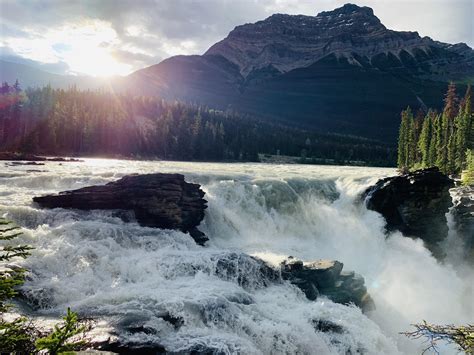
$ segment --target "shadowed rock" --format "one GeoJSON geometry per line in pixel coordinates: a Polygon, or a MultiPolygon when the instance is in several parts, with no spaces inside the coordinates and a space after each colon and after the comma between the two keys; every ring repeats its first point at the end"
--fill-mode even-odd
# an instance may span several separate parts
{"type": "Polygon", "coordinates": [[[133,175],[126,176],[119,180],[102,186],[92,186],[70,191],[61,192],[56,195],[34,197],[33,201],[46,208],[70,208],[86,210],[103,209],[107,210],[112,209],[130,210],[134,212],[137,222],[143,226],[179,230],[185,232],[189,232],[198,244],[203,244],[209,239],[196,228],[203,219],[207,201],[203,199],[204,194],[199,185],[185,182],[183,174],[169,174],[155,173],[157,174],[133,175]]]}
{"type": "Polygon", "coordinates": [[[342,272],[343,266],[341,262],[333,260],[321,260],[313,262],[303,263],[303,261],[290,257],[281,263],[281,268],[282,278],[288,280],[302,290],[308,299],[312,300],[316,300],[319,295],[324,295],[336,303],[347,304],[353,303],[365,311],[369,311],[376,308],[364,284],[364,278],[353,272],[342,272]]]}
{"type": "Polygon", "coordinates": [[[363,196],[366,202],[367,208],[379,212],[385,217],[388,230],[398,230],[407,236],[421,238],[432,252],[437,256],[442,256],[438,243],[447,237],[448,230],[446,214],[452,205],[452,199],[449,192],[450,188],[454,187],[454,182],[436,168],[429,168],[398,176],[381,179],[373,186],[366,190],[363,196]]]}

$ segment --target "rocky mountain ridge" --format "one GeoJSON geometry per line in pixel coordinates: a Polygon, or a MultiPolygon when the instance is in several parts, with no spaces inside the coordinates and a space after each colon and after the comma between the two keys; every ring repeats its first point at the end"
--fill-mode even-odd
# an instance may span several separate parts
{"type": "Polygon", "coordinates": [[[409,105],[414,109],[430,107],[440,109],[447,84],[452,80],[464,83],[472,82],[474,75],[474,51],[463,43],[451,45],[420,36],[417,32],[406,32],[387,29],[368,7],[346,4],[340,8],[313,16],[275,14],[262,21],[235,27],[226,38],[212,46],[204,55],[170,57],[158,64],[135,72],[125,79],[127,88],[146,94],[156,94],[168,99],[196,103],[223,110],[235,110],[261,118],[320,131],[355,135],[395,142],[398,130],[400,111],[409,105]]]}
{"type": "MultiPolygon", "coordinates": [[[[392,61],[393,66],[418,64],[421,70],[429,70],[428,66],[440,64],[436,51],[447,51],[453,61],[456,56],[471,57],[474,52],[465,44],[450,45],[434,41],[428,37],[420,37],[417,32],[407,32],[388,30],[374,14],[372,8],[347,4],[335,10],[322,12],[316,16],[275,14],[264,20],[255,23],[238,26],[223,40],[212,46],[204,55],[220,55],[239,67],[240,73],[246,78],[252,71],[271,66],[281,73],[310,65],[330,54],[334,54],[339,58],[344,58],[351,64],[363,67],[368,66],[380,67],[384,59],[392,61]]],[[[469,65],[473,65],[472,60],[469,65]]]]}

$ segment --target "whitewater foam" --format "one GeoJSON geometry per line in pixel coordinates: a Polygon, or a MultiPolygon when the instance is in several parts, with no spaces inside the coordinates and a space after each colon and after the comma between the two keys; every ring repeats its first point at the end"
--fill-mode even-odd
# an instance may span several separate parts
{"type": "Polygon", "coordinates": [[[423,344],[407,340],[398,334],[423,319],[440,323],[467,323],[474,318],[472,303],[469,291],[472,271],[459,272],[458,266],[438,263],[421,243],[393,232],[387,239],[383,232],[384,220],[380,215],[367,209],[358,199],[361,192],[380,178],[394,174],[392,169],[254,164],[213,164],[85,159],[85,163],[45,163],[44,172],[29,173],[24,166],[4,167],[0,177],[0,212],[24,227],[23,241],[34,246],[33,255],[23,263],[31,272],[22,292],[36,307],[33,315],[58,317],[69,306],[83,314],[97,317],[105,322],[103,333],[116,332],[123,342],[164,345],[168,350],[213,349],[222,353],[342,354],[359,351],[369,354],[415,353],[423,349],[423,344]],[[190,237],[180,232],[139,227],[136,223],[125,223],[109,211],[39,210],[31,201],[32,196],[112,181],[127,173],[178,172],[185,174],[187,181],[201,183],[210,204],[201,228],[210,238],[209,245],[203,248],[196,245],[190,237]],[[290,284],[260,273],[259,263],[244,254],[253,255],[275,266],[289,254],[308,261],[321,258],[342,260],[346,270],[354,270],[365,277],[367,287],[378,309],[367,317],[356,308],[336,304],[322,297],[315,302],[308,301],[300,290],[290,284]],[[321,321],[340,326],[344,331],[320,332],[315,325],[321,321]],[[231,265],[231,272],[223,273],[219,260],[231,265]],[[164,315],[180,320],[178,325],[171,324],[164,315]]]}

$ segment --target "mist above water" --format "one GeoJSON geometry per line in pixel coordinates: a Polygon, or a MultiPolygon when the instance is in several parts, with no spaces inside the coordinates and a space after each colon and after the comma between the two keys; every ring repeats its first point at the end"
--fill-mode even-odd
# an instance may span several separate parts
{"type": "MultiPolygon", "coordinates": [[[[272,353],[342,354],[359,351],[370,354],[417,353],[426,345],[405,339],[399,332],[409,330],[410,324],[424,320],[437,323],[469,323],[474,319],[473,293],[474,273],[464,265],[458,265],[455,230],[452,225],[447,246],[449,256],[445,264],[438,263],[420,241],[403,237],[400,233],[384,234],[384,220],[378,213],[367,210],[359,200],[360,193],[380,178],[395,174],[393,169],[289,165],[180,163],[172,162],[142,162],[88,159],[83,163],[60,164],[51,162],[41,168],[45,172],[28,172],[25,166],[3,167],[0,176],[0,212],[25,227],[23,241],[35,247],[33,255],[23,263],[32,271],[23,291],[38,306],[33,315],[56,317],[68,307],[103,320],[97,332],[107,337],[112,328],[122,340],[137,343],[163,344],[168,350],[181,351],[191,348],[213,348],[226,353],[272,353]],[[189,236],[179,232],[145,228],[133,223],[124,223],[109,211],[40,210],[30,202],[33,196],[109,182],[129,173],[148,173],[153,172],[179,172],[185,174],[187,181],[201,183],[210,204],[201,228],[211,239],[205,248],[197,246],[189,236]],[[365,316],[356,308],[336,304],[322,297],[315,302],[308,301],[300,290],[285,282],[267,282],[256,270],[253,259],[234,258],[237,252],[253,255],[275,266],[289,255],[308,261],[320,259],[336,259],[344,263],[344,270],[353,270],[363,275],[377,310],[365,316]],[[236,263],[249,282],[241,286],[236,278],[219,272],[218,259],[236,263]],[[344,333],[315,331],[314,323],[320,320],[343,326],[344,333]],[[180,327],[175,327],[162,319],[165,313],[184,320],[180,327]],[[140,327],[148,331],[131,331],[140,327]]],[[[442,353],[455,353],[455,348],[448,348],[442,353]]]]}

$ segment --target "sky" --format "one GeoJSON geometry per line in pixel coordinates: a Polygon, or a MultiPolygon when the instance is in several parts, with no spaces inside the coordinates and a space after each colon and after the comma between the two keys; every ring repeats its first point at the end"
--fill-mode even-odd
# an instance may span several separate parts
{"type": "MultiPolygon", "coordinates": [[[[320,12],[334,9],[350,1],[327,0],[85,0],[0,0],[0,59],[24,63],[53,73],[97,76],[126,75],[138,69],[155,64],[168,57],[180,54],[202,54],[214,43],[224,38],[235,26],[264,19],[274,13],[302,14],[315,16],[320,12]]],[[[474,48],[474,0],[351,0],[358,5],[371,7],[385,26],[393,30],[417,31],[423,36],[429,36],[436,40],[451,43],[464,42],[474,48]]]]}

